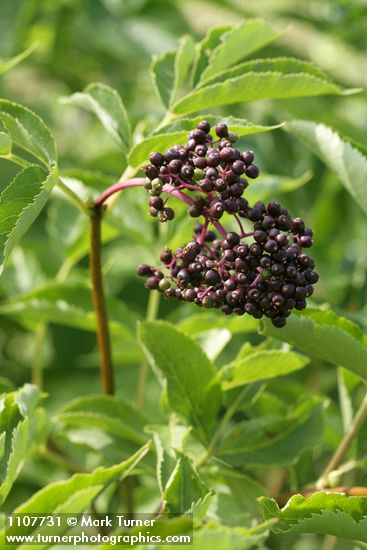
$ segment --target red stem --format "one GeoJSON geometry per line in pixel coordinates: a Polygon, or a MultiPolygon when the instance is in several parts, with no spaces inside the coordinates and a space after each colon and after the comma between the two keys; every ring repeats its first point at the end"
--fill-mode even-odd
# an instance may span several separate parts
{"type": "Polygon", "coordinates": [[[131,178],[133,179],[119,181],[109,187],[105,190],[95,199],[94,204],[95,208],[100,208],[108,198],[114,194],[127,188],[134,187],[143,187],[146,183],[145,178],[131,178]]]}

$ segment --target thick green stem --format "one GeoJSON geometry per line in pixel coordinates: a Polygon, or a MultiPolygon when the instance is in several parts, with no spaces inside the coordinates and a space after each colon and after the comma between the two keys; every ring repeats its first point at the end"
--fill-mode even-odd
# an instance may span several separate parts
{"type": "Polygon", "coordinates": [[[102,208],[95,208],[92,213],[90,219],[90,233],[91,239],[90,262],[90,268],[92,283],[92,291],[93,301],[97,324],[97,337],[100,356],[100,366],[101,380],[104,393],[110,395],[114,395],[114,378],[109,330],[107,310],[105,300],[102,276],[101,253],[101,232],[102,208]]]}
{"type": "Polygon", "coordinates": [[[363,425],[367,417],[367,392],[348,430],[345,434],[343,438],[331,459],[327,465],[318,482],[316,483],[318,488],[328,487],[328,477],[331,472],[337,469],[344,459],[354,441],[363,425]]]}
{"type": "MultiPolygon", "coordinates": [[[[136,406],[138,410],[143,410],[144,406],[145,392],[149,371],[149,366],[148,362],[146,358],[144,358],[141,365],[139,375],[137,393],[136,402],[136,406]]],[[[151,321],[157,318],[159,306],[160,298],[160,293],[157,291],[151,291],[149,295],[146,318],[147,321],[151,321]]]]}

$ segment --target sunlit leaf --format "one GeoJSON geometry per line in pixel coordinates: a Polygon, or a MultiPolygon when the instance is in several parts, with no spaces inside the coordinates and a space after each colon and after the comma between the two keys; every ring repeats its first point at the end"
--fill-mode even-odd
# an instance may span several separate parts
{"type": "Polygon", "coordinates": [[[86,87],[84,91],[75,93],[69,97],[65,97],[61,99],[62,103],[73,104],[83,108],[95,114],[102,124],[107,132],[111,135],[117,144],[125,151],[129,149],[131,138],[131,131],[128,116],[121,98],[117,91],[107,85],[100,83],[92,83],[86,87]]]}
{"type": "Polygon", "coordinates": [[[40,117],[32,111],[21,105],[7,100],[0,99],[0,119],[14,143],[40,160],[48,166],[53,166],[57,159],[56,147],[55,142],[49,130],[40,117]]]}
{"type": "Polygon", "coordinates": [[[260,497],[259,501],[262,508],[265,519],[279,518],[279,521],[271,528],[276,534],[298,533],[315,533],[325,535],[331,535],[344,539],[367,542],[367,497],[349,497],[343,494],[318,492],[307,498],[300,495],[294,495],[281,510],[276,501],[265,497],[260,497]]]}
{"type": "Polygon", "coordinates": [[[367,338],[356,324],[343,317],[338,317],[332,310],[326,311],[313,308],[309,308],[303,311],[295,313],[288,318],[286,326],[279,329],[272,326],[270,322],[264,321],[262,329],[266,335],[285,341],[309,355],[346,368],[363,378],[367,380],[367,338]]]}

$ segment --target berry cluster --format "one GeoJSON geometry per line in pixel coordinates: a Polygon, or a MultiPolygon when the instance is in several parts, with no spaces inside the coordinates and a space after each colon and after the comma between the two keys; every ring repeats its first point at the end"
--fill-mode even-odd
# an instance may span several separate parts
{"type": "Polygon", "coordinates": [[[153,152],[150,156],[150,164],[144,168],[147,179],[146,188],[150,191],[149,208],[150,215],[156,217],[162,222],[173,219],[174,215],[173,209],[166,206],[167,202],[172,195],[182,199],[189,205],[189,215],[194,218],[203,215],[207,220],[219,220],[225,211],[231,214],[243,211],[245,204],[241,198],[248,184],[244,176],[253,179],[259,175],[259,169],[253,164],[254,156],[253,151],[247,151],[241,154],[240,150],[232,146],[238,139],[237,134],[228,131],[228,127],[222,123],[218,124],[215,129],[218,138],[215,142],[210,133],[211,126],[208,122],[204,121],[198,124],[197,129],[191,132],[186,146],[174,145],[164,154],[153,152]],[[165,201],[161,195],[166,196],[165,201]]]}
{"type": "Polygon", "coordinates": [[[166,298],[184,300],[208,308],[220,308],[224,314],[249,314],[255,318],[269,317],[275,327],[283,327],[292,309],[303,310],[306,306],[306,300],[313,292],[313,286],[318,280],[314,262],[302,249],[312,247],[313,231],[307,228],[301,218],[292,218],[287,210],[275,201],[266,205],[260,201],[251,206],[242,195],[248,184],[241,174],[246,174],[249,178],[258,176],[258,168],[253,164],[254,156],[250,150],[242,153],[231,145],[236,138],[223,123],[216,126],[218,149],[214,148],[208,122],[201,122],[196,131],[190,132],[187,147],[175,146],[164,155],[155,152],[151,156],[151,164],[145,170],[150,182],[150,213],[163,221],[174,218],[173,209],[166,207],[160,194],[166,192],[179,198],[190,205],[189,214],[193,217],[203,216],[205,222],[195,224],[193,240],[174,251],[166,249],[160,255],[161,267],[154,267],[144,264],[138,266],[138,274],[147,278],[146,287],[164,292],[166,298]],[[239,226],[239,232],[227,232],[219,221],[225,211],[232,215],[239,226]],[[185,193],[185,189],[204,192],[191,198],[185,193]],[[245,218],[252,229],[246,233],[240,218],[245,218]],[[197,183],[192,183],[198,168],[201,173],[197,183]],[[175,166],[177,178],[171,177],[175,166]],[[217,231],[208,230],[211,223],[217,231]],[[181,157],[172,159],[172,153],[181,157]]]}

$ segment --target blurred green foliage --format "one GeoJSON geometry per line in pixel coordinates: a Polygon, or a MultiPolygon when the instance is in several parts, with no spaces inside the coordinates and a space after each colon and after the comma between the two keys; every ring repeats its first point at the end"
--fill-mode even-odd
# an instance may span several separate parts
{"type": "MultiPolygon", "coordinates": [[[[367,6],[363,0],[333,0],[304,2],[252,0],[14,0],[1,2],[0,35],[0,58],[12,57],[35,42],[38,46],[28,59],[0,78],[0,96],[26,105],[42,116],[56,137],[62,169],[71,181],[76,178],[86,181],[89,187],[100,190],[119,177],[126,166],[120,150],[92,115],[73,106],[60,103],[57,99],[79,91],[92,82],[103,82],[115,88],[123,99],[132,123],[134,143],[138,142],[146,130],[154,130],[164,112],[149,75],[151,56],[176,47],[180,37],[187,32],[200,40],[211,25],[236,23],[248,17],[263,17],[284,33],[281,38],[261,51],[261,57],[294,56],[315,62],[343,87],[358,88],[367,86],[367,46],[365,38],[367,6]],[[88,174],[88,169],[102,174],[98,180],[88,174]]],[[[303,181],[287,192],[276,186],[276,197],[270,197],[268,190],[259,190],[259,198],[276,198],[315,229],[314,257],[321,277],[313,299],[315,305],[325,304],[366,328],[367,221],[364,213],[331,171],[291,134],[279,129],[272,132],[241,137],[240,146],[254,149],[259,167],[279,180],[303,181]]],[[[46,314],[50,320],[42,353],[46,369],[44,386],[50,397],[44,403],[51,413],[75,397],[99,392],[98,360],[94,333],[85,325],[88,308],[72,313],[80,316],[80,328],[71,328],[58,307],[58,298],[73,304],[73,294],[82,294],[88,274],[86,220],[56,191],[50,203],[12,254],[10,264],[0,280],[0,299],[17,299],[17,295],[32,292],[43,284],[54,280],[65,285],[68,293],[55,298],[46,314]]],[[[164,241],[177,242],[190,235],[191,228],[178,218],[167,234],[159,234],[155,223],[146,217],[146,198],[143,191],[132,190],[119,199],[113,214],[106,224],[104,253],[106,285],[114,300],[123,301],[132,313],[131,323],[144,318],[149,294],[135,274],[136,265],[143,262],[154,263],[154,258],[164,241]]],[[[274,125],[291,119],[306,119],[325,123],[360,143],[367,143],[367,93],[348,96],[331,96],[246,103],[217,109],[215,114],[241,117],[260,125],[274,125]]],[[[325,361],[313,360],[310,370],[305,369],[290,376],[287,388],[278,381],[271,381],[257,405],[259,414],[281,413],[284,402],[294,407],[304,387],[306,396],[315,391],[332,399],[326,417],[324,453],[334,449],[342,432],[337,400],[336,371],[325,369],[325,361]]],[[[37,307],[31,301],[31,312],[17,318],[0,314],[0,354],[1,374],[18,386],[30,380],[30,369],[37,354],[37,307]]],[[[135,340],[117,327],[113,335],[118,395],[132,402],[136,391],[138,366],[142,356],[135,340]]],[[[46,467],[42,458],[26,470],[7,501],[7,509],[11,509],[42,485],[32,474],[46,467]]],[[[194,306],[161,303],[160,316],[184,326],[197,311],[194,306]]],[[[163,417],[156,407],[160,392],[157,382],[151,376],[146,399],[146,415],[159,423],[163,417]]],[[[317,539],[310,535],[303,547],[295,535],[286,535],[281,542],[270,539],[271,548],[319,548],[317,539]]],[[[297,483],[301,486],[317,475],[307,450],[297,465],[297,483]]],[[[219,365],[231,360],[243,343],[244,335],[231,328],[233,339],[219,354],[219,365]]],[[[0,159],[0,189],[4,188],[16,171],[8,162],[0,159]]],[[[359,384],[349,380],[351,403],[358,401],[361,389],[359,384]]],[[[191,332],[199,340],[206,327],[198,317],[191,332]]],[[[261,340],[250,325],[248,339],[255,347],[261,340]]],[[[116,449],[111,449],[107,462],[116,458],[116,449]]],[[[151,488],[145,487],[147,503],[151,488]]]]}

